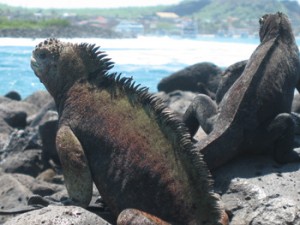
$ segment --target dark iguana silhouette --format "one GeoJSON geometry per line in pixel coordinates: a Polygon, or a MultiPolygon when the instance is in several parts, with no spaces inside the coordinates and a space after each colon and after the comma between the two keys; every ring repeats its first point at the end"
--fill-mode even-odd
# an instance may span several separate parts
{"type": "Polygon", "coordinates": [[[300,161],[300,153],[299,149],[293,149],[293,142],[294,126],[293,119],[290,113],[295,87],[299,90],[300,86],[299,81],[300,72],[299,51],[295,41],[290,23],[286,15],[282,13],[264,15],[259,21],[260,25],[259,33],[261,42],[249,59],[242,74],[233,84],[226,93],[218,105],[206,96],[200,95],[195,99],[187,110],[184,116],[184,121],[189,128],[190,133],[194,135],[200,125],[208,134],[204,139],[199,141],[197,148],[204,155],[204,159],[210,169],[214,169],[222,165],[241,153],[250,152],[255,152],[259,153],[272,152],[276,160],[280,162],[287,162],[300,161]]]}
{"type": "Polygon", "coordinates": [[[233,84],[242,74],[248,61],[249,60],[244,60],[236,63],[235,63],[227,68],[222,74],[220,82],[216,92],[216,95],[215,100],[217,104],[219,104],[226,93],[233,84]]]}
{"type": "Polygon", "coordinates": [[[133,218],[137,217],[136,213],[144,216],[148,213],[174,224],[225,224],[226,216],[220,207],[216,196],[212,193],[210,175],[200,153],[195,149],[188,132],[183,123],[168,111],[156,97],[134,83],[128,78],[121,78],[118,74],[108,72],[113,65],[103,52],[93,45],[64,43],[56,39],[48,39],[36,46],[32,55],[31,66],[37,76],[45,86],[56,102],[59,118],[59,122],[56,140],[56,145],[62,166],[67,189],[72,202],[85,207],[89,204],[92,194],[92,183],[95,183],[103,199],[116,216],[122,212],[119,224],[125,224],[133,218]],[[131,208],[138,210],[125,210],[131,208]]]}

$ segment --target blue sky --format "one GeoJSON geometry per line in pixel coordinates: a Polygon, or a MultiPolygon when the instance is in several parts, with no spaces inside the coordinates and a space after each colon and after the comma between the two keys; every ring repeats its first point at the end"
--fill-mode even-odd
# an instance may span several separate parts
{"type": "Polygon", "coordinates": [[[181,1],[179,0],[85,0],[81,1],[59,0],[52,0],[48,1],[38,0],[0,0],[0,3],[2,3],[14,6],[30,7],[55,8],[85,8],[89,7],[96,8],[109,8],[113,7],[134,6],[143,6],[158,5],[175,4],[181,1]]]}

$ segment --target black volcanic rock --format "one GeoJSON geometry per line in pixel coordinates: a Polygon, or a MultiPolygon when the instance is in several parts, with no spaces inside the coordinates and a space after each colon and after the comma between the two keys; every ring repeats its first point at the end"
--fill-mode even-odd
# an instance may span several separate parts
{"type": "Polygon", "coordinates": [[[187,67],[181,70],[176,72],[165,78],[160,81],[158,85],[158,91],[162,91],[168,93],[177,90],[187,91],[209,95],[210,97],[214,98],[221,78],[221,73],[222,73],[221,69],[212,63],[206,62],[202,62],[187,67]]]}
{"type": "Polygon", "coordinates": [[[13,100],[20,101],[21,100],[21,96],[18,92],[14,91],[11,91],[9,92],[3,96],[9,98],[13,100]]]}

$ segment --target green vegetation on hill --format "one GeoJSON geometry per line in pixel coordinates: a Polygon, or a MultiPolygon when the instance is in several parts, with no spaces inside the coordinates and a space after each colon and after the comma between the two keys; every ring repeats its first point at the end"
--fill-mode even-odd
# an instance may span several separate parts
{"type": "Polygon", "coordinates": [[[59,19],[53,18],[55,19],[39,20],[40,21],[34,20],[21,20],[23,19],[9,20],[7,18],[0,18],[0,29],[40,29],[49,27],[53,26],[58,27],[66,27],[70,25],[70,23],[68,20],[64,19],[59,19]]]}
{"type": "Polygon", "coordinates": [[[214,0],[199,11],[195,13],[195,17],[205,19],[206,18],[210,20],[222,20],[230,17],[234,17],[239,18],[239,20],[249,21],[258,18],[266,13],[273,13],[278,11],[287,12],[286,7],[281,2],[272,0],[267,1],[255,0],[247,1],[225,0],[227,1],[221,0],[214,0]]]}
{"type": "MultiPolygon", "coordinates": [[[[167,7],[163,6],[157,6],[153,7],[130,7],[120,8],[102,9],[98,8],[92,9],[93,8],[73,9],[58,9],[54,11],[66,13],[65,12],[72,14],[75,14],[79,16],[99,16],[99,15],[107,17],[117,17],[126,19],[130,19],[139,18],[142,16],[147,15],[151,15],[158,11],[162,11],[167,7]]],[[[46,12],[51,10],[45,10],[45,12],[46,12]]]]}

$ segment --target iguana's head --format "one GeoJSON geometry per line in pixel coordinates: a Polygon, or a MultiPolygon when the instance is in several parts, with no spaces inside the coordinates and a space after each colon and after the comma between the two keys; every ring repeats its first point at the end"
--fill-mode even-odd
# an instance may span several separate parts
{"type": "Polygon", "coordinates": [[[74,44],[60,41],[56,39],[47,39],[37,45],[33,51],[31,61],[31,67],[36,75],[45,86],[49,92],[54,98],[67,91],[68,88],[72,86],[76,81],[89,80],[93,78],[93,76],[100,76],[105,74],[110,69],[112,64],[105,56],[95,45],[81,44],[74,44]]]}
{"type": "Polygon", "coordinates": [[[275,14],[266,14],[259,19],[260,28],[259,31],[260,41],[263,42],[270,40],[270,39],[280,37],[285,40],[289,41],[294,40],[294,38],[290,22],[288,18],[285,14],[279,12],[275,14]]]}

